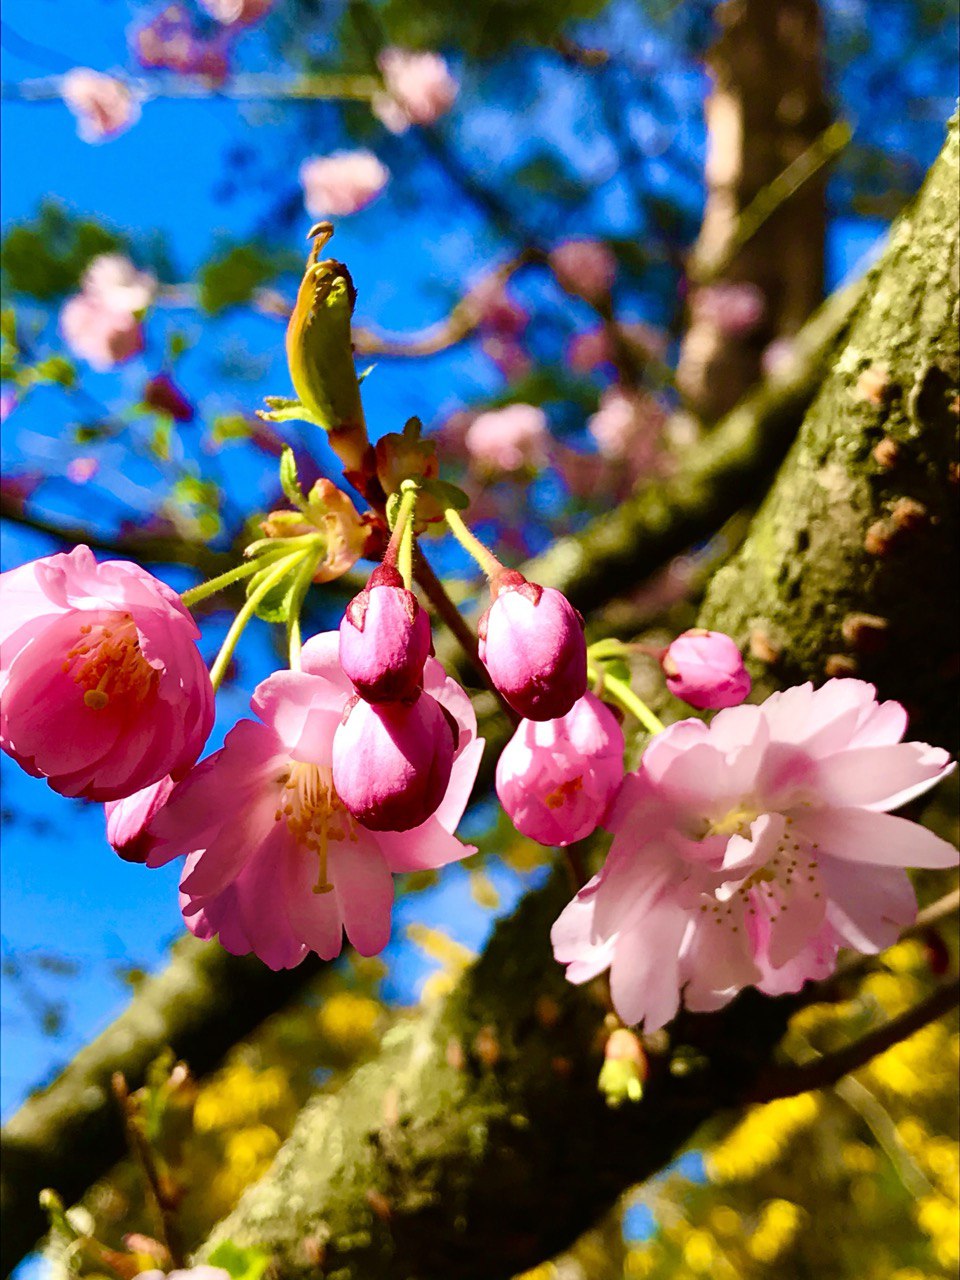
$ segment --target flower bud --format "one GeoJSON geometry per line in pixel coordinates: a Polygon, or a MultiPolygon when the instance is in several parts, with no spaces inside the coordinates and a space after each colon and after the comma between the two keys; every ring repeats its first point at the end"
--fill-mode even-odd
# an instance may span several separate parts
{"type": "Polygon", "coordinates": [[[525,718],[538,721],[550,720],[565,715],[585,692],[587,680],[586,646],[582,617],[559,591],[527,582],[519,573],[507,572],[494,585],[495,599],[479,622],[479,654],[498,690],[512,707],[525,718]]]}
{"type": "Polygon", "coordinates": [[[508,816],[522,834],[545,845],[564,847],[589,835],[600,824],[624,775],[624,739],[620,725],[611,710],[588,691],[562,718],[544,722],[523,720],[501,754],[496,771],[496,792],[508,816]]]}
{"type": "Polygon", "coordinates": [[[618,1107],[625,1101],[639,1102],[643,1095],[643,1086],[648,1074],[646,1054],[635,1033],[625,1028],[618,1028],[611,1033],[605,1048],[605,1060],[599,1076],[598,1087],[605,1096],[609,1107],[618,1107]]]}
{"type": "Polygon", "coordinates": [[[456,744],[454,729],[439,702],[422,691],[413,702],[370,703],[359,699],[350,705],[333,739],[333,781],[338,797],[359,823],[373,831],[405,831],[419,826],[437,811],[449,783],[456,744]]]}
{"type": "Polygon", "coordinates": [[[364,700],[379,703],[411,699],[421,686],[424,662],[431,652],[431,632],[428,616],[420,607],[413,593],[405,588],[397,570],[381,565],[373,572],[366,588],[350,602],[340,626],[339,655],[342,668],[364,700]]]}
{"type": "Polygon", "coordinates": [[[750,692],[751,680],[744,666],[740,651],[732,639],[725,634],[697,628],[684,632],[668,647],[661,659],[661,666],[667,678],[667,687],[673,695],[699,709],[715,709],[740,705],[750,692]]]}

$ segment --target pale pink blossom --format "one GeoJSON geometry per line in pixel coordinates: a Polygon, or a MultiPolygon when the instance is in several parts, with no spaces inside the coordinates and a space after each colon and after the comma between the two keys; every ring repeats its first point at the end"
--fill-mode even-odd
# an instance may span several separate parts
{"type": "Polygon", "coordinates": [[[196,643],[200,632],[175,592],[134,563],[116,560],[97,563],[88,547],[79,546],[69,553],[46,557],[0,575],[3,609],[0,624],[0,746],[33,776],[46,777],[51,787],[64,795],[107,801],[123,798],[171,774],[178,778],[195,762],[211,730],[214,712],[213,689],[196,643]]]}
{"type": "Polygon", "coordinates": [[[526,349],[516,338],[496,332],[488,332],[481,335],[481,349],[508,381],[515,381],[525,376],[532,369],[532,362],[526,349]]]}
{"type": "Polygon", "coordinates": [[[616,277],[616,259],[608,247],[600,241],[585,239],[571,239],[556,246],[549,254],[549,262],[559,283],[567,292],[591,302],[599,302],[609,294],[616,277]]]}
{"type": "MultiPolygon", "coordinates": [[[[614,365],[616,361],[612,336],[606,327],[598,326],[577,334],[568,343],[566,354],[567,361],[575,372],[588,373],[602,365],[614,365]]],[[[666,357],[668,345],[664,334],[649,324],[639,321],[620,323],[618,327],[621,338],[630,350],[638,353],[642,360],[652,356],[661,361],[666,357]]]]}
{"type": "Polygon", "coordinates": [[[208,1265],[199,1265],[191,1268],[179,1269],[166,1273],[159,1269],[153,1269],[138,1273],[137,1280],[230,1280],[230,1274],[225,1269],[208,1265]]]}
{"type": "Polygon", "coordinates": [[[765,377],[777,377],[783,375],[796,363],[798,352],[798,344],[794,338],[780,337],[771,342],[764,350],[761,359],[761,367],[765,377]]]}
{"type": "Polygon", "coordinates": [[[171,3],[142,26],[131,33],[131,46],[140,66],[150,69],[168,69],[178,74],[203,76],[219,85],[225,80],[229,71],[227,33],[221,32],[213,39],[203,39],[196,30],[190,15],[181,5],[171,3]]]}
{"type": "Polygon", "coordinates": [[[274,0],[199,0],[201,7],[217,21],[226,26],[242,27],[250,25],[264,18],[273,6],[274,0]]]}
{"type": "Polygon", "coordinates": [[[87,266],[81,278],[81,291],[89,298],[99,301],[106,307],[116,312],[141,313],[148,308],[156,296],[157,286],[156,278],[149,272],[139,270],[124,254],[107,253],[95,256],[87,266]]]}
{"type": "Polygon", "coordinates": [[[634,476],[658,470],[663,462],[663,430],[666,418],[663,408],[652,396],[643,392],[629,394],[612,385],[603,393],[598,409],[587,421],[587,430],[596,442],[600,453],[606,458],[616,461],[628,459],[634,476]]]}
{"type": "Polygon", "coordinates": [[[446,792],[436,812],[419,827],[402,833],[369,831],[351,816],[333,785],[333,739],[354,690],[338,663],[338,632],[328,632],[303,645],[301,672],[280,671],[258,685],[251,704],[260,721],[242,720],[227,736],[223,748],[198,765],[177,789],[151,825],[148,865],[159,865],[186,853],[180,898],[188,928],[203,939],[219,934],[221,944],[236,955],[253,951],[273,969],[293,967],[311,950],[328,960],[340,953],[343,930],[361,954],[376,954],[388,943],[393,892],[392,874],[439,867],[474,852],[453,836],[467,803],[483,750],[469,698],[432,658],[424,666],[424,691],[444,707],[458,725],[459,739],[446,792]]]}
{"type": "Polygon", "coordinates": [[[338,151],[326,157],[312,156],[301,164],[299,174],[306,209],[314,218],[352,214],[366,207],[380,194],[389,179],[389,171],[370,150],[338,151]]]}
{"type": "Polygon", "coordinates": [[[586,644],[582,617],[561,592],[526,581],[517,571],[503,571],[493,583],[494,600],[478,622],[478,651],[496,688],[519,715],[532,720],[549,720],[565,715],[586,691],[587,671],[586,644]]]}
{"type": "Polygon", "coordinates": [[[118,136],[136,123],[140,115],[140,106],[131,89],[120,79],[78,66],[62,76],[61,89],[63,100],[76,117],[78,135],[86,142],[97,143],[118,136]]]}
{"type": "Polygon", "coordinates": [[[523,719],[499,758],[496,773],[496,792],[505,810],[520,833],[545,845],[565,846],[584,838],[603,823],[607,809],[623,778],[624,736],[614,713],[590,692],[585,693],[563,717],[543,722],[523,719]]]}
{"type": "Polygon", "coordinates": [[[464,441],[467,452],[474,463],[487,469],[511,472],[526,467],[537,469],[547,464],[550,437],[546,416],[542,409],[528,404],[518,403],[478,415],[467,429],[464,441]]]}
{"type": "Polygon", "coordinates": [[[419,52],[393,47],[385,50],[377,60],[388,92],[374,97],[372,111],[390,131],[396,134],[404,133],[412,125],[432,125],[449,111],[456,98],[459,87],[442,56],[432,52],[419,52]]]}
{"type": "Polygon", "coordinates": [[[528,311],[510,295],[505,283],[494,273],[480,280],[468,293],[465,301],[473,312],[480,328],[503,338],[516,338],[524,332],[530,320],[528,311]]]}
{"type": "Polygon", "coordinates": [[[708,726],[693,719],[674,724],[651,741],[636,773],[627,775],[606,824],[616,835],[604,868],[567,907],[552,929],[554,952],[572,982],[584,982],[609,967],[613,1004],[624,1021],[655,1029],[673,1018],[682,1002],[694,1011],[719,1008],[749,984],[771,993],[797,990],[805,980],[830,973],[840,946],[873,953],[891,945],[916,915],[916,901],[905,867],[947,868],[959,861],[954,847],[920,826],[887,812],[926,792],[953,768],[945,751],[919,743],[901,743],[907,715],[896,702],[877,703],[873,686],[857,680],[832,680],[816,691],[809,683],[773,695],[762,705],[721,710],[708,726]]]}
{"type": "Polygon", "coordinates": [[[100,464],[97,459],[90,457],[82,457],[73,459],[67,464],[66,471],[67,478],[74,484],[85,484],[98,473],[100,464]]]}
{"type": "Polygon", "coordinates": [[[127,310],[115,310],[95,295],[80,293],[68,298],[61,308],[59,320],[61,334],[68,348],[74,356],[86,360],[94,370],[104,372],[142,352],[145,344],[142,324],[133,313],[127,310]]]}
{"type": "Polygon", "coordinates": [[[694,628],[683,633],[672,642],[660,658],[669,691],[678,698],[699,709],[715,709],[739,705],[749,694],[751,687],[750,677],[745,668],[740,650],[729,636],[701,628],[694,628]]]}
{"type": "Polygon", "coordinates": [[[756,329],[763,319],[766,309],[765,297],[759,287],[749,282],[724,282],[697,288],[690,297],[691,315],[696,322],[707,322],[728,336],[744,336],[756,329]]]}

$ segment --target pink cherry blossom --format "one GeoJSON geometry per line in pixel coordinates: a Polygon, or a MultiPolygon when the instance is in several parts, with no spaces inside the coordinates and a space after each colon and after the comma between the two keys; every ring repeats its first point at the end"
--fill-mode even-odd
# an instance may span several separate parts
{"type": "Polygon", "coordinates": [[[567,292],[592,302],[600,301],[609,294],[616,276],[616,259],[607,246],[600,241],[584,239],[571,239],[556,246],[549,254],[549,261],[558,281],[567,292]]]}
{"type": "Polygon", "coordinates": [[[766,309],[766,303],[763,292],[756,285],[749,282],[724,282],[697,288],[690,297],[690,307],[692,316],[695,321],[708,323],[729,336],[743,336],[755,330],[763,319],[766,309]]]}
{"type": "Polygon", "coordinates": [[[515,381],[525,376],[532,367],[530,356],[522,343],[512,336],[506,336],[498,332],[481,332],[481,349],[508,381],[515,381]]]}
{"type": "Polygon", "coordinates": [[[366,207],[380,194],[389,179],[389,171],[370,150],[338,151],[326,157],[312,156],[301,164],[299,174],[306,209],[314,218],[352,214],[366,207]]]}
{"type": "Polygon", "coordinates": [[[832,680],[816,691],[809,683],[774,695],[761,705],[721,710],[709,726],[692,719],[674,724],[651,741],[635,774],[627,775],[606,824],[616,835],[604,868],[565,909],[553,928],[554,952],[572,982],[584,982],[609,967],[613,1002],[623,1020],[653,1030],[672,1019],[682,1001],[691,1010],[718,1009],[748,984],[773,993],[799,989],[804,981],[830,973],[840,946],[873,953],[891,944],[916,915],[916,900],[904,867],[943,868],[957,865],[957,849],[926,829],[888,812],[930,789],[953,768],[945,751],[920,743],[901,743],[907,715],[897,702],[877,703],[873,686],[857,680],[832,680]]]}
{"type": "Polygon", "coordinates": [[[167,775],[159,781],[122,799],[105,803],[106,831],[108,841],[121,858],[126,861],[141,863],[145,862],[153,842],[148,829],[150,823],[169,798],[175,787],[173,779],[167,775]]]}
{"type": "Polygon", "coordinates": [[[516,338],[523,333],[529,323],[530,317],[528,311],[510,295],[503,280],[494,274],[481,279],[470,291],[465,300],[473,312],[480,327],[503,338],[516,338]]]}
{"type": "Polygon", "coordinates": [[[565,846],[589,835],[603,820],[608,807],[623,778],[624,737],[619,723],[609,708],[588,692],[562,717],[542,723],[523,719],[499,758],[496,773],[496,791],[505,811],[522,834],[545,845],[565,846]]]}
{"type": "Polygon", "coordinates": [[[473,420],[466,432],[464,443],[471,460],[485,468],[507,472],[516,471],[524,467],[540,468],[547,463],[550,437],[546,416],[542,409],[528,404],[517,403],[481,414],[473,420]]]}
{"type": "Polygon", "coordinates": [[[340,626],[339,654],[341,665],[362,698],[373,703],[413,698],[421,686],[423,667],[432,647],[429,617],[420,607],[414,594],[403,587],[399,572],[381,566],[373,572],[368,586],[349,603],[340,626]]]}
{"type": "Polygon", "coordinates": [[[78,135],[86,142],[97,143],[113,138],[126,131],[140,118],[140,107],[132,91],[123,81],[84,67],[77,67],[66,73],[60,82],[63,100],[76,117],[78,135]]]}
{"type": "Polygon", "coordinates": [[[265,17],[272,7],[275,0],[199,0],[201,7],[217,21],[226,26],[238,27],[251,25],[265,17]]]}
{"type": "Polygon", "coordinates": [[[550,720],[565,715],[586,690],[587,668],[585,640],[582,617],[559,591],[528,582],[514,571],[505,571],[495,585],[495,600],[479,621],[479,654],[499,692],[520,715],[532,720],[550,720]]]}
{"type": "Polygon", "coordinates": [[[667,678],[667,686],[672,694],[698,709],[716,709],[739,705],[749,694],[752,685],[739,649],[730,637],[722,633],[696,628],[683,633],[669,645],[661,658],[661,666],[667,678]]]}
{"type": "Polygon", "coordinates": [[[142,26],[131,33],[132,49],[140,65],[149,69],[167,69],[183,75],[200,75],[219,85],[225,80],[229,71],[227,33],[220,33],[213,39],[203,39],[198,33],[188,12],[180,5],[171,3],[142,26]]]}
{"type": "Polygon", "coordinates": [[[654,473],[662,469],[664,462],[663,433],[666,417],[662,405],[649,394],[642,392],[628,394],[614,385],[604,392],[597,412],[588,419],[587,429],[596,441],[599,451],[603,457],[619,462],[628,461],[632,477],[654,473]]]}
{"type": "Polygon", "coordinates": [[[369,830],[405,831],[421,825],[437,810],[448,786],[455,748],[454,734],[439,701],[420,690],[411,702],[370,703],[358,698],[335,733],[333,745],[333,785],[349,812],[369,830]]]}
{"type": "Polygon", "coordinates": [[[102,303],[104,307],[117,312],[140,313],[148,308],[156,296],[157,280],[151,273],[139,270],[124,254],[108,253],[95,256],[88,264],[81,278],[81,289],[83,294],[102,303]]]}
{"type": "Polygon", "coordinates": [[[61,309],[59,320],[61,333],[68,348],[74,356],[85,360],[97,371],[104,372],[132,358],[144,349],[144,333],[140,321],[128,310],[115,310],[94,295],[80,293],[68,298],[61,309]]]}
{"type": "Polygon", "coordinates": [[[97,459],[90,457],[82,457],[73,459],[67,464],[66,471],[67,478],[74,484],[85,484],[98,473],[100,464],[97,459]]]}
{"type": "MultiPolygon", "coordinates": [[[[615,355],[611,335],[605,327],[598,326],[574,336],[568,344],[566,354],[567,361],[575,372],[588,373],[602,365],[614,365],[615,355]]],[[[639,354],[641,358],[654,357],[661,361],[666,357],[668,345],[664,334],[650,325],[639,321],[618,324],[620,335],[628,347],[639,354]]]]}
{"type": "Polygon", "coordinates": [[[440,867],[474,852],[452,836],[467,804],[483,750],[469,698],[432,658],[424,666],[424,691],[447,710],[459,726],[459,739],[446,792],[436,812],[420,826],[402,833],[369,831],[352,817],[333,786],[333,742],[353,689],[338,662],[338,632],[328,632],[303,645],[301,672],[280,671],[258,685],[251,704],[260,721],[242,720],[227,736],[223,748],[198,765],[178,788],[151,824],[148,865],[157,866],[186,853],[180,899],[188,928],[204,939],[219,934],[221,944],[236,955],[253,951],[273,969],[293,967],[311,950],[328,960],[340,953],[343,930],[361,954],[377,954],[389,941],[393,873],[440,867]]]}
{"type": "Polygon", "coordinates": [[[0,575],[3,605],[0,637],[0,746],[31,775],[43,777],[61,794],[105,801],[120,799],[161,780],[168,773],[178,778],[195,762],[211,730],[214,712],[213,689],[196,643],[200,632],[175,592],[134,563],[116,560],[97,563],[88,547],[79,546],[69,553],[46,557],[0,575]]]}
{"type": "Polygon", "coordinates": [[[416,52],[395,47],[384,50],[378,60],[387,90],[387,94],[374,97],[372,111],[390,131],[397,134],[405,132],[411,124],[432,125],[449,111],[456,98],[459,87],[443,58],[434,52],[416,52]]]}

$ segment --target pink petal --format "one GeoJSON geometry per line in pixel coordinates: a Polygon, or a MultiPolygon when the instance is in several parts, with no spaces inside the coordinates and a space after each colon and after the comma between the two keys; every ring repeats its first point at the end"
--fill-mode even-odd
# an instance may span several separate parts
{"type": "Polygon", "coordinates": [[[844,751],[821,760],[816,789],[821,802],[829,805],[865,807],[878,810],[898,809],[909,800],[928,791],[955,768],[946,751],[920,743],[900,743],[895,745],[867,746],[844,751]]]}
{"type": "MultiPolygon", "coordinates": [[[[926,868],[945,868],[957,866],[960,855],[952,845],[916,823],[884,813],[854,808],[829,808],[818,810],[797,810],[796,826],[809,841],[818,843],[823,854],[857,863],[890,866],[926,868]]],[[[863,876],[870,876],[866,869],[863,876]]]]}
{"type": "Polygon", "coordinates": [[[914,889],[907,873],[899,867],[871,867],[868,873],[853,864],[826,857],[821,862],[821,876],[829,898],[827,916],[845,944],[865,953],[876,953],[894,944],[903,929],[916,919],[917,905],[914,889]]]}
{"type": "Polygon", "coordinates": [[[351,683],[343,671],[339,659],[339,630],[316,634],[303,644],[301,655],[302,670],[308,674],[322,677],[341,691],[348,698],[353,696],[355,692],[351,683]]]}
{"type": "Polygon", "coordinates": [[[309,949],[325,960],[331,960],[341,953],[343,939],[343,925],[339,901],[335,892],[315,893],[320,865],[315,854],[301,847],[289,849],[284,866],[284,873],[286,878],[287,912],[292,930],[309,949]]]}
{"type": "Polygon", "coordinates": [[[452,834],[441,821],[439,811],[420,826],[406,832],[377,832],[376,838],[391,872],[402,873],[438,868],[460,860],[476,852],[476,848],[463,843],[452,834]]]}
{"type": "Polygon", "coordinates": [[[314,675],[286,670],[276,672],[258,685],[251,700],[251,707],[264,723],[272,728],[293,758],[329,767],[332,759],[333,736],[341,720],[346,698],[342,689],[326,679],[314,675]]]}
{"type": "Polygon", "coordinates": [[[610,972],[611,996],[614,1007],[625,1024],[633,1025],[642,1021],[646,1032],[655,1031],[671,1020],[679,1008],[680,994],[679,953],[688,918],[687,913],[670,902],[660,902],[643,917],[642,924],[624,933],[617,940],[610,972]]]}
{"type": "Polygon", "coordinates": [[[385,858],[374,837],[358,833],[358,840],[332,845],[329,852],[329,870],[348,938],[361,955],[372,956],[383,950],[390,938],[393,897],[393,881],[385,858]]]}

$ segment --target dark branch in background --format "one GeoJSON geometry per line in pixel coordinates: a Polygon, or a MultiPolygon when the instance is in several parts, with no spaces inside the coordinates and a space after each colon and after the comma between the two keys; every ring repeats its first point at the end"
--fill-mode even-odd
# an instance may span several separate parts
{"type": "Polygon", "coordinates": [[[124,1131],[110,1092],[113,1073],[121,1071],[134,1089],[144,1082],[146,1068],[168,1044],[199,1075],[214,1068],[230,1046],[253,1030],[261,1021],[303,990],[323,967],[314,955],[295,969],[275,973],[253,957],[236,958],[217,946],[186,936],[176,943],[167,969],[144,982],[126,1010],[98,1037],[80,1051],[54,1083],[32,1095],[5,1125],[0,1139],[2,1170],[0,1174],[0,1272],[6,1275],[46,1229],[37,1199],[42,1188],[52,1185],[69,1204],[124,1154],[124,1131]]]}
{"type": "Polygon", "coordinates": [[[960,979],[955,978],[939,985],[916,1005],[840,1050],[801,1064],[792,1064],[775,1067],[762,1075],[747,1097],[750,1102],[766,1102],[829,1086],[907,1038],[929,1023],[943,1016],[956,1007],[960,998],[960,979]]]}

